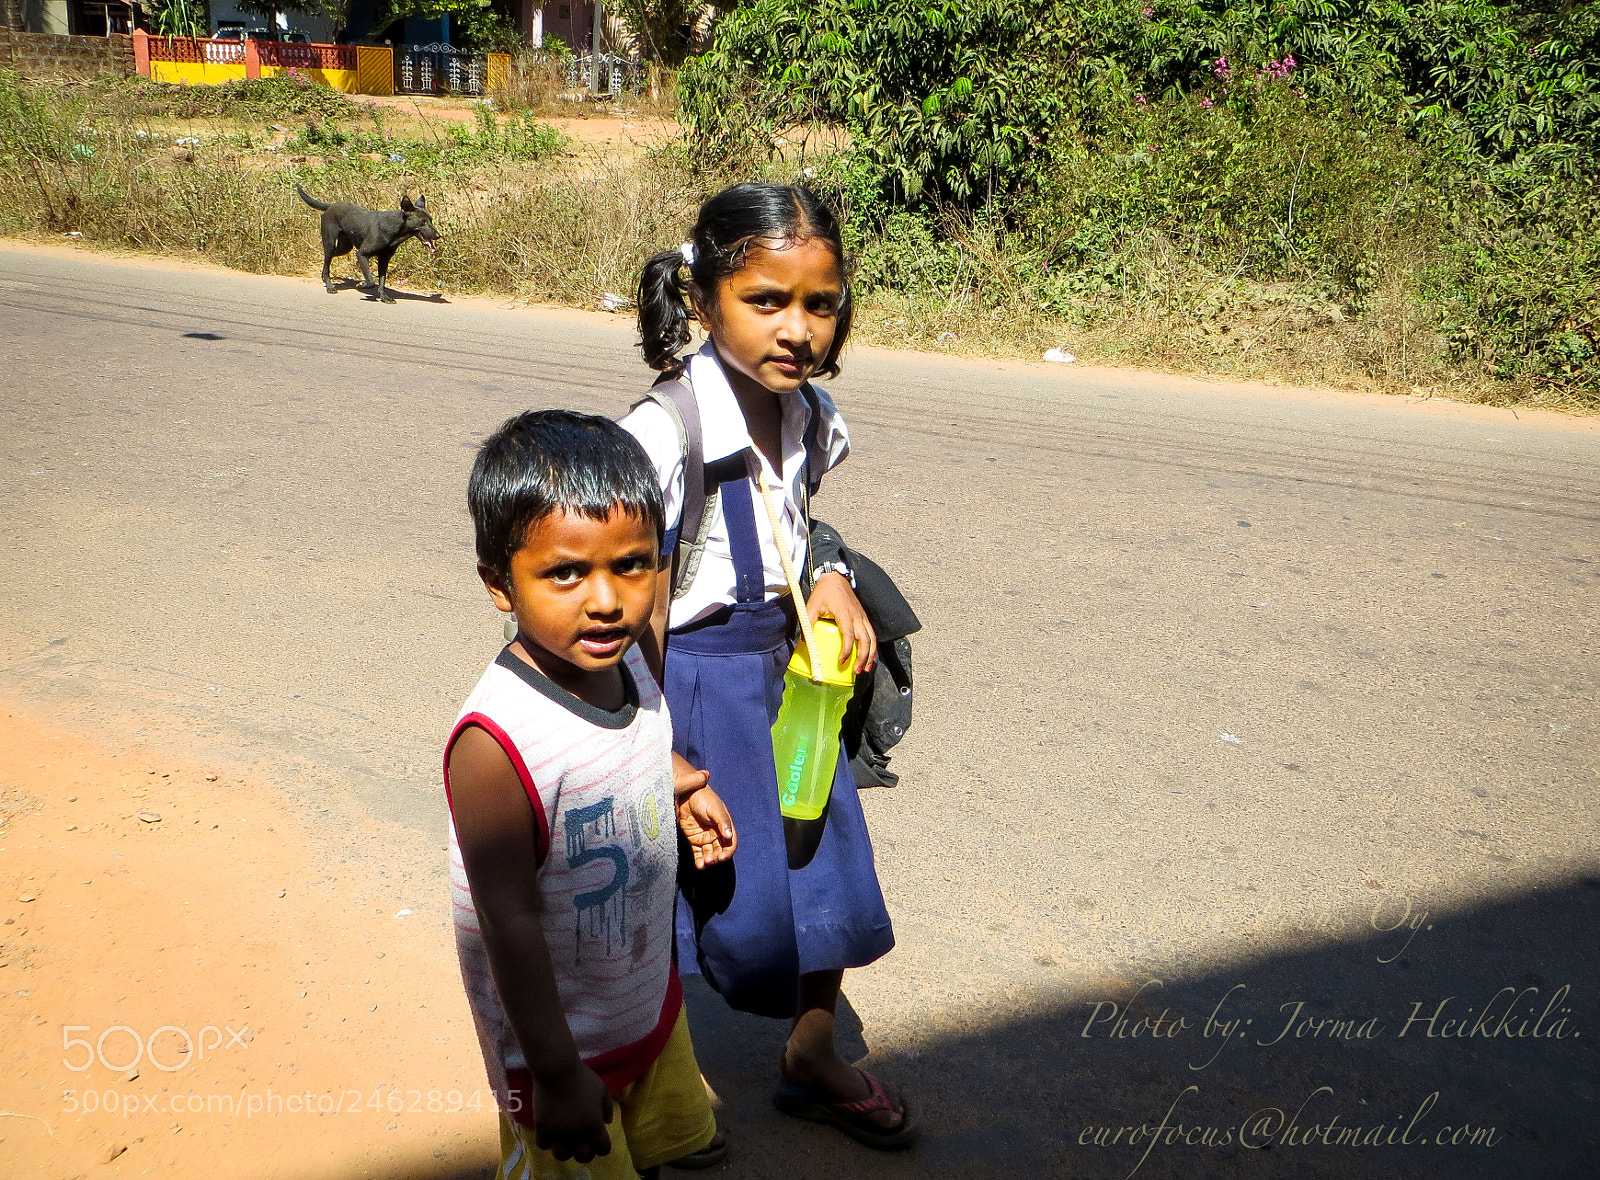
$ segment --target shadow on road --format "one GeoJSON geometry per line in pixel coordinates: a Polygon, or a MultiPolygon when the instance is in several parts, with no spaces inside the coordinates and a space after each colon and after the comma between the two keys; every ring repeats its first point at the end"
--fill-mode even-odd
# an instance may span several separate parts
{"type": "MultiPolygon", "coordinates": [[[[869,1065],[919,1099],[928,1131],[922,1143],[906,1154],[877,1154],[855,1146],[834,1130],[795,1123],[775,1113],[769,1103],[784,1032],[782,1023],[733,1013],[695,976],[686,986],[696,1046],[706,1076],[728,1105],[724,1116],[735,1137],[734,1175],[769,1177],[1222,1177],[1572,1178],[1600,1176],[1600,1080],[1595,1051],[1600,1035],[1592,993],[1600,962],[1595,940],[1600,881],[1592,878],[1470,910],[1424,917],[1415,908],[1400,928],[1380,933],[1368,918],[1365,937],[1332,937],[1226,968],[1168,978],[1118,996],[1067,993],[960,1038],[929,1041],[916,1052],[875,1054],[869,1065]]],[[[862,1052],[860,1022],[844,1011],[840,1022],[862,1052]]],[[[1376,923],[1388,927],[1404,913],[1398,901],[1376,923]]]]}
{"type": "MultiPolygon", "coordinates": [[[[397,301],[418,301],[439,304],[447,304],[451,302],[438,291],[427,295],[403,291],[390,284],[387,289],[390,295],[397,301]]],[[[354,289],[362,292],[367,302],[378,302],[376,288],[367,287],[361,280],[350,278],[334,279],[335,293],[341,293],[346,290],[354,289]]]]}

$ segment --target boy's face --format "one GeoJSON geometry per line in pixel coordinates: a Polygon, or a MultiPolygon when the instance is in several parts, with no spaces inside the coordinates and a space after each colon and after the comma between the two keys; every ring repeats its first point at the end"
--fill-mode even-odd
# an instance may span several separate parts
{"type": "Polygon", "coordinates": [[[657,586],[658,543],[650,523],[617,508],[603,521],[558,511],[531,526],[523,544],[512,556],[509,586],[480,564],[480,573],[498,609],[515,613],[522,653],[556,684],[579,696],[612,682],[606,675],[650,624],[657,586]]]}

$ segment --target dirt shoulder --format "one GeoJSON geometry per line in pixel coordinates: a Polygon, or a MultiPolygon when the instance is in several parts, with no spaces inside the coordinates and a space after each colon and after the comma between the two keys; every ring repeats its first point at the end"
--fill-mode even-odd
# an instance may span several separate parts
{"type": "MultiPolygon", "coordinates": [[[[538,121],[556,128],[578,144],[588,147],[619,149],[658,147],[681,135],[682,127],[675,120],[602,108],[591,113],[583,112],[567,116],[538,116],[538,121]]],[[[472,125],[478,118],[478,105],[475,101],[404,95],[381,96],[347,95],[354,102],[421,120],[437,120],[472,125]]],[[[502,123],[510,116],[500,115],[498,119],[502,123]]]]}
{"type": "Polygon", "coordinates": [[[492,1174],[497,1153],[493,1107],[456,969],[446,897],[395,897],[370,868],[374,860],[445,856],[413,834],[364,826],[334,841],[300,823],[273,784],[241,776],[227,766],[154,757],[133,743],[68,731],[10,705],[0,715],[0,1035],[9,1065],[0,1078],[0,1173],[10,1177],[324,1177],[358,1175],[463,1179],[492,1174]],[[352,854],[389,841],[382,858],[352,854]]]}

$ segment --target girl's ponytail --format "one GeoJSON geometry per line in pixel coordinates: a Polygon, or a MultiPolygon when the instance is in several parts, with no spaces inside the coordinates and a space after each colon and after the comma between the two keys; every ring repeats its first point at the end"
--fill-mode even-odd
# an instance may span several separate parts
{"type": "Polygon", "coordinates": [[[678,366],[677,354],[691,339],[688,323],[690,318],[685,286],[678,274],[686,262],[681,247],[655,254],[645,265],[640,278],[637,299],[637,315],[644,360],[653,369],[666,371],[678,366]]]}

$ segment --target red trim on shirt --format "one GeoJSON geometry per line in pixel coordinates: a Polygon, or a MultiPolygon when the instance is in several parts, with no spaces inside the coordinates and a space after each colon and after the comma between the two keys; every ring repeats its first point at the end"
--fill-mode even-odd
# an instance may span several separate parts
{"type": "MultiPolygon", "coordinates": [[[[675,1028],[682,1005],[681,983],[674,963],[671,969],[666,993],[657,1025],[650,1033],[636,1041],[584,1061],[601,1079],[613,1098],[619,1098],[626,1088],[645,1074],[661,1054],[675,1028]]],[[[537,1125],[533,1107],[531,1072],[524,1068],[506,1070],[508,1096],[504,1106],[515,1122],[531,1127],[537,1125]]]]}
{"type": "Polygon", "coordinates": [[[509,759],[533,808],[537,825],[536,848],[536,865],[541,865],[549,853],[550,837],[548,817],[534,781],[517,746],[503,729],[489,717],[474,711],[462,717],[448,739],[444,755],[444,782],[448,804],[454,817],[454,811],[449,778],[449,759],[453,746],[463,731],[470,726],[478,727],[495,739],[509,759]]]}

